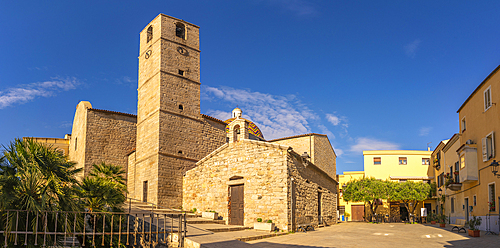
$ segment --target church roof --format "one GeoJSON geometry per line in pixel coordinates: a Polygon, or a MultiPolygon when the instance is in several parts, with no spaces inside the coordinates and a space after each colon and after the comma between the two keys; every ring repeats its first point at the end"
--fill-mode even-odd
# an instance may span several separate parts
{"type": "MultiPolygon", "coordinates": [[[[261,131],[257,126],[256,124],[251,121],[248,120],[243,118],[239,118],[248,122],[249,123],[248,127],[248,131],[249,133],[254,135],[260,138],[264,139],[263,135],[261,131]]],[[[228,124],[232,122],[232,121],[236,119],[237,118],[231,118],[224,121],[227,124],[228,124]]],[[[226,128],[226,132],[229,132],[229,126],[227,125],[226,128]]]]}

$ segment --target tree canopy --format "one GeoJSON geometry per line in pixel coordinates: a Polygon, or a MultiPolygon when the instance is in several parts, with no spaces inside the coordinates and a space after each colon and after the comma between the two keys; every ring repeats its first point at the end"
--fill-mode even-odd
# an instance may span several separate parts
{"type": "Polygon", "coordinates": [[[410,181],[407,181],[403,183],[396,183],[392,186],[392,190],[390,190],[390,200],[397,200],[402,201],[405,205],[409,212],[409,213],[414,214],[415,209],[419,201],[423,201],[428,198],[431,190],[431,186],[427,183],[410,181]]]}
{"type": "Polygon", "coordinates": [[[367,203],[369,205],[371,214],[373,216],[377,210],[380,200],[385,200],[402,201],[408,210],[408,212],[413,214],[419,201],[422,201],[428,198],[431,188],[429,184],[421,182],[408,181],[400,183],[396,182],[378,180],[374,178],[363,178],[361,179],[355,180],[348,182],[343,190],[343,197],[344,201],[363,202],[367,203]]]}
{"type": "Polygon", "coordinates": [[[371,215],[374,215],[378,207],[378,203],[380,199],[388,199],[390,192],[390,182],[378,180],[374,178],[363,178],[356,180],[350,181],[343,190],[343,197],[344,201],[365,202],[370,206],[371,215]]]}

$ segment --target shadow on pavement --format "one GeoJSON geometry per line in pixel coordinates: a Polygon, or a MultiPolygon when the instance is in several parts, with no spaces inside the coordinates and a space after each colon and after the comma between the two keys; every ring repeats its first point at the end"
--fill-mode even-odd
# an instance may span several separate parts
{"type": "Polygon", "coordinates": [[[326,246],[317,246],[301,245],[283,244],[274,243],[266,242],[258,242],[260,243],[255,243],[250,247],[259,248],[322,248],[326,246]]]}
{"type": "Polygon", "coordinates": [[[484,235],[486,236],[474,237],[467,237],[470,239],[462,240],[450,240],[446,242],[450,244],[448,245],[444,245],[443,247],[465,248],[466,247],[500,247],[500,238],[496,235],[484,235]]]}

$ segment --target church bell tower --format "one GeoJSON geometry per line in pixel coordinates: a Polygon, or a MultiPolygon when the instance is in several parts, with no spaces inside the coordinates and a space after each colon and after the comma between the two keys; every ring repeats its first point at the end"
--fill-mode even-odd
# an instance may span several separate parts
{"type": "Polygon", "coordinates": [[[144,201],[155,203],[165,207],[178,208],[182,205],[182,187],[183,173],[187,170],[193,168],[195,164],[202,156],[197,148],[201,141],[201,133],[203,122],[200,113],[200,68],[199,27],[179,19],[162,14],[160,14],[144,28],[140,35],[138,94],[136,153],[135,154],[135,174],[134,183],[134,195],[144,201]]]}

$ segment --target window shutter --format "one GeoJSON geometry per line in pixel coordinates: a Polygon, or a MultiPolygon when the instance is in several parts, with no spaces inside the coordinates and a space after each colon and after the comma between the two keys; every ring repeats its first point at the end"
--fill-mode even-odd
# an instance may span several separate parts
{"type": "Polygon", "coordinates": [[[483,162],[487,161],[488,160],[487,155],[487,143],[486,138],[483,138],[481,139],[482,143],[482,154],[483,162]]]}
{"type": "Polygon", "coordinates": [[[491,135],[491,155],[493,159],[495,156],[495,143],[494,132],[492,132],[491,135]]]}

